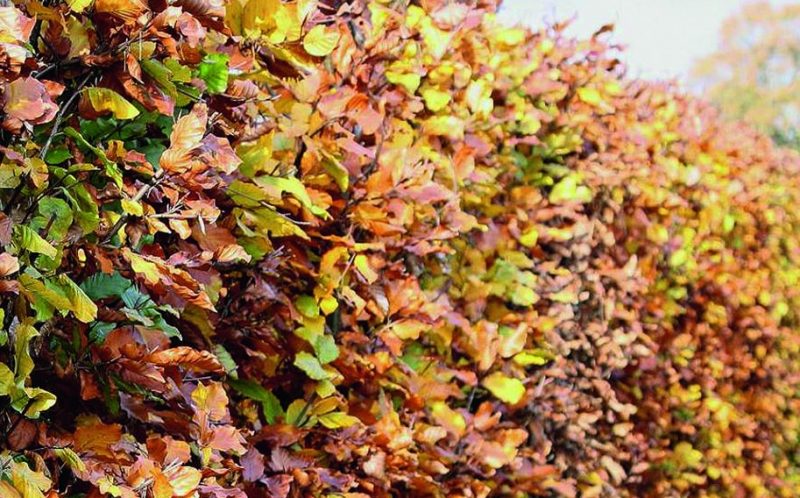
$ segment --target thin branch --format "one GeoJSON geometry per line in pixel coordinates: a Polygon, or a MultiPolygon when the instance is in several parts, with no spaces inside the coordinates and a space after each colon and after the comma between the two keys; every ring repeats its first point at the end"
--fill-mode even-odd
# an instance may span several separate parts
{"type": "Polygon", "coordinates": [[[55,119],[54,124],[48,137],[48,138],[38,156],[43,159],[46,155],[59,128],[61,122],[64,116],[80,93],[83,88],[94,74],[90,71],[83,80],[79,84],[66,103],[61,108],[55,119]]]}
{"type": "MultiPolygon", "coordinates": [[[[131,200],[137,202],[144,198],[149,192],[159,184],[162,179],[165,170],[161,169],[155,173],[151,182],[142,186],[131,200]]],[[[99,245],[107,244],[117,233],[129,218],[128,214],[122,214],[115,224],[104,237],[99,245]]]]}

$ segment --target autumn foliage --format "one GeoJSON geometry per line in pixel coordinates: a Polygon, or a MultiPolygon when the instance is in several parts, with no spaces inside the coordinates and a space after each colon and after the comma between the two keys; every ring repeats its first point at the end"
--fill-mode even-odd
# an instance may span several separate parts
{"type": "Polygon", "coordinates": [[[0,490],[1,498],[155,498],[597,496],[799,496],[800,420],[800,159],[740,124],[725,124],[711,108],[666,86],[627,80],[603,31],[585,42],[568,39],[557,25],[535,33],[498,24],[494,1],[398,0],[17,0],[0,8],[0,151],[0,288],[3,310],[0,343],[0,490]]]}

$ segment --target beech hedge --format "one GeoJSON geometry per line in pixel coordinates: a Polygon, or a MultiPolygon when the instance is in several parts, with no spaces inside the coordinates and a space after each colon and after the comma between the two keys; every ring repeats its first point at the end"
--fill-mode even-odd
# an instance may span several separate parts
{"type": "Polygon", "coordinates": [[[536,32],[500,24],[495,0],[16,0],[0,5],[0,246],[0,432],[0,495],[4,498],[151,498],[599,496],[718,497],[799,496],[800,296],[800,159],[741,124],[724,122],[711,107],[669,85],[629,79],[604,27],[588,40],[571,39],[558,24],[536,32]]]}

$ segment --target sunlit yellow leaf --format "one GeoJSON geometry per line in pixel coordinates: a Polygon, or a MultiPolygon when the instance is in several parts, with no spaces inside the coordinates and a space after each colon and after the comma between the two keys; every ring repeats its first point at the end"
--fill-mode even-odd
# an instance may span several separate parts
{"type": "Polygon", "coordinates": [[[405,73],[392,71],[388,71],[384,74],[389,82],[404,87],[408,93],[412,94],[416,92],[421,82],[421,78],[418,74],[412,73],[405,73]]]}
{"type": "Polygon", "coordinates": [[[80,13],[84,11],[94,0],[67,0],[67,3],[72,11],[80,13]]]}
{"type": "Polygon", "coordinates": [[[379,277],[375,270],[370,266],[368,258],[365,255],[361,254],[355,257],[354,264],[356,268],[359,272],[367,281],[370,284],[374,283],[379,277]]]}
{"type": "Polygon", "coordinates": [[[521,400],[525,393],[525,387],[523,383],[517,379],[506,376],[500,372],[496,372],[483,379],[482,384],[496,397],[502,401],[511,404],[515,404],[521,400]]]}
{"type": "Polygon", "coordinates": [[[85,94],[94,110],[99,113],[110,112],[115,118],[124,120],[136,117],[139,113],[138,109],[116,92],[107,88],[94,87],[85,90],[85,94]]]}
{"type": "Polygon", "coordinates": [[[360,419],[342,412],[331,412],[323,415],[319,417],[319,422],[324,426],[331,429],[345,428],[360,423],[360,419]]]}
{"type": "Polygon", "coordinates": [[[591,105],[596,106],[602,105],[603,101],[602,96],[597,89],[589,87],[584,87],[577,90],[578,97],[584,102],[591,105]]]}
{"type": "Polygon", "coordinates": [[[303,42],[303,46],[307,53],[314,56],[322,57],[327,55],[332,52],[339,40],[339,33],[333,30],[328,29],[323,25],[317,25],[305,35],[303,42]]]}
{"type": "Polygon", "coordinates": [[[421,91],[421,93],[423,98],[428,109],[435,112],[445,108],[452,98],[449,93],[432,88],[428,88],[421,91]]]}

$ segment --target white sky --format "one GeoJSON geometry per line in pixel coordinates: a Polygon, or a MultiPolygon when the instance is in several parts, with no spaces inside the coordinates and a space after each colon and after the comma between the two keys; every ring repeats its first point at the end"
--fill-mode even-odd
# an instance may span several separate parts
{"type": "MultiPolygon", "coordinates": [[[[505,0],[500,9],[500,16],[505,22],[526,24],[535,28],[541,27],[544,21],[563,20],[578,14],[570,32],[579,36],[589,36],[601,26],[611,22],[616,24],[613,40],[627,47],[621,58],[627,62],[630,76],[654,79],[673,78],[684,79],[695,60],[714,51],[723,21],[730,15],[738,11],[748,0],[505,0]]],[[[772,4],[791,4],[799,0],[772,0],[772,4]]]]}

